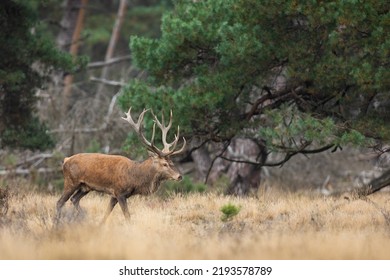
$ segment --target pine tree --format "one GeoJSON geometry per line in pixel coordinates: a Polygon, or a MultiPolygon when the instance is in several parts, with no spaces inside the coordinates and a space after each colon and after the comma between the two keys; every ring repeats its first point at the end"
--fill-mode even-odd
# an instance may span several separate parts
{"type": "Polygon", "coordinates": [[[37,100],[35,93],[37,89],[42,88],[50,76],[51,71],[55,68],[61,68],[71,72],[74,65],[70,56],[57,50],[52,40],[44,31],[44,27],[39,19],[35,3],[30,1],[5,0],[0,3],[0,24],[1,28],[0,37],[0,88],[0,147],[20,147],[32,149],[46,149],[54,144],[53,140],[46,132],[46,127],[34,114],[34,107],[37,100]]]}
{"type": "Polygon", "coordinates": [[[204,142],[211,141],[224,143],[225,150],[236,137],[252,139],[265,146],[268,151],[285,152],[285,158],[279,162],[260,162],[266,165],[282,163],[298,153],[320,152],[330,148],[349,144],[364,145],[370,143],[369,139],[384,141],[390,140],[390,80],[389,61],[390,40],[389,35],[390,25],[389,4],[385,1],[361,1],[357,0],[335,1],[305,1],[207,0],[202,1],[178,0],[172,12],[165,14],[161,24],[162,35],[158,40],[137,36],[131,38],[130,45],[134,61],[139,68],[146,71],[149,76],[147,80],[134,80],[124,89],[120,102],[123,109],[132,106],[140,110],[144,107],[152,107],[155,111],[172,109],[180,118],[181,129],[189,137],[200,138],[204,142]]]}
{"type": "Polygon", "coordinates": [[[132,37],[130,45],[136,65],[150,74],[147,81],[133,80],[124,91],[121,102],[124,109],[129,105],[140,108],[152,106],[157,109],[173,108],[176,113],[181,116],[180,121],[187,134],[201,136],[217,141],[228,140],[248,129],[255,129],[256,135],[260,136],[275,147],[290,149],[297,145],[287,140],[298,139],[306,144],[315,142],[319,144],[356,142],[361,144],[364,135],[384,140],[389,140],[389,91],[390,87],[389,54],[390,47],[389,32],[389,7],[386,1],[292,1],[265,1],[231,0],[190,1],[177,1],[174,10],[163,17],[161,39],[150,39],[143,37],[132,37]]]}

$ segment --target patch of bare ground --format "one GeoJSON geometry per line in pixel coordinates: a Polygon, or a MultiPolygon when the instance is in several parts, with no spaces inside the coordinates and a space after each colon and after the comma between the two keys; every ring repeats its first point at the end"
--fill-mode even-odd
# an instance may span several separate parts
{"type": "Polygon", "coordinates": [[[105,225],[99,225],[109,201],[109,196],[90,195],[80,201],[85,213],[77,214],[70,203],[65,204],[63,222],[58,228],[53,225],[55,206],[58,196],[28,193],[22,195],[12,194],[8,202],[8,212],[0,217],[0,259],[390,259],[390,194],[382,192],[363,198],[355,196],[326,197],[295,193],[273,192],[262,193],[259,198],[241,198],[210,194],[177,195],[167,198],[153,197],[134,197],[128,200],[131,217],[130,222],[126,222],[120,208],[116,207],[105,225]],[[220,208],[228,202],[241,208],[237,215],[226,221],[222,221],[220,208]]]}

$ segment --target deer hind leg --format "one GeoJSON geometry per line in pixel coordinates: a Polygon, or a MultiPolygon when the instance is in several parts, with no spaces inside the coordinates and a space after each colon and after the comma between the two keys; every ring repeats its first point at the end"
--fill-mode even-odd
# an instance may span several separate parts
{"type": "Polygon", "coordinates": [[[79,204],[79,203],[81,199],[82,198],[90,192],[91,191],[83,187],[80,187],[75,194],[71,197],[71,201],[79,213],[82,213],[82,210],[79,204]]]}
{"type": "Polygon", "coordinates": [[[56,207],[56,219],[55,217],[56,223],[58,223],[61,216],[61,210],[64,205],[75,192],[79,187],[80,189],[80,185],[78,185],[71,187],[73,185],[69,181],[65,179],[64,184],[64,192],[60,198],[57,202],[56,207]]]}
{"type": "Polygon", "coordinates": [[[110,214],[115,206],[118,202],[117,198],[113,197],[111,197],[109,204],[104,217],[101,223],[101,224],[105,223],[110,214]]]}
{"type": "Polygon", "coordinates": [[[66,191],[68,192],[64,192],[63,194],[57,202],[56,206],[57,214],[57,218],[59,219],[61,214],[61,210],[64,205],[68,200],[74,192],[75,191],[66,191]]]}

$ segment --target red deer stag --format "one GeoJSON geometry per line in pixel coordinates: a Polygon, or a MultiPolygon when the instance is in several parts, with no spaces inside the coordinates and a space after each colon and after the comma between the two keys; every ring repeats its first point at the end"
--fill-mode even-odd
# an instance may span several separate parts
{"type": "Polygon", "coordinates": [[[127,121],[137,134],[140,140],[151,153],[149,158],[142,162],[136,162],[122,156],[93,153],[80,153],[64,159],[63,167],[64,183],[64,192],[57,203],[57,208],[56,221],[59,221],[61,214],[61,210],[66,201],[70,198],[76,209],[80,212],[81,210],[79,203],[80,199],[93,190],[111,195],[111,199],[109,203],[108,208],[103,219],[104,223],[118,202],[127,220],[130,216],[127,205],[126,199],[135,194],[146,195],[156,192],[162,181],[167,180],[181,181],[182,177],[175,167],[170,158],[184,151],[186,141],[183,136],[183,145],[180,149],[175,151],[179,137],[179,126],[178,133],[171,144],[167,142],[167,134],[172,124],[172,110],[168,124],[166,127],[163,117],[161,123],[153,113],[154,123],[152,137],[150,143],[145,137],[143,133],[143,119],[145,114],[148,110],[143,110],[138,119],[137,124],[132,120],[130,108],[123,119],[127,121]],[[155,128],[156,124],[160,128],[162,133],[163,149],[161,150],[154,145],[155,128]]]}

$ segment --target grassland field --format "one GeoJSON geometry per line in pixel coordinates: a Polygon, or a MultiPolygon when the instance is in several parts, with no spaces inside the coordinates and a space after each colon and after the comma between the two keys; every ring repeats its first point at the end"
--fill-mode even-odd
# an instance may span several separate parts
{"type": "Polygon", "coordinates": [[[0,216],[0,259],[306,259],[390,259],[390,193],[380,192],[366,198],[351,194],[347,194],[335,197],[327,197],[305,193],[291,193],[272,190],[260,193],[258,197],[238,198],[213,193],[174,195],[163,198],[155,195],[146,197],[135,196],[128,199],[131,221],[126,221],[118,205],[105,224],[100,225],[109,200],[107,195],[90,194],[81,200],[82,214],[77,214],[70,202],[65,205],[61,226],[54,226],[55,204],[61,194],[46,194],[35,192],[11,192],[8,201],[8,212],[0,216]],[[222,219],[221,207],[229,203],[237,206],[240,210],[238,214],[226,220],[222,219]]]}

